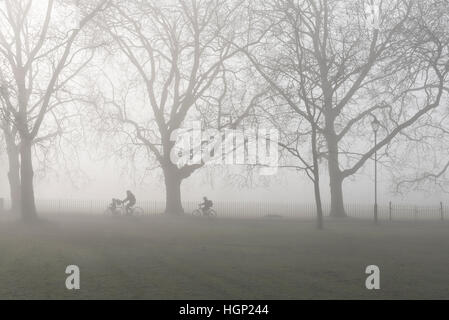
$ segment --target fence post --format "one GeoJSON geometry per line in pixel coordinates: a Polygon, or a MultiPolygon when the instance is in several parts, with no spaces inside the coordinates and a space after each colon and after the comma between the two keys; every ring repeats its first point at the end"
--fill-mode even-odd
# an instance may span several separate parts
{"type": "Polygon", "coordinates": [[[389,201],[389,221],[392,221],[392,203],[393,202],[389,201]]]}
{"type": "Polygon", "coordinates": [[[440,202],[440,208],[441,220],[444,221],[444,213],[443,202],[440,202]]]}
{"type": "Polygon", "coordinates": [[[416,222],[417,218],[418,210],[416,206],[414,206],[414,219],[416,222]]]}
{"type": "Polygon", "coordinates": [[[0,198],[0,214],[4,213],[4,199],[2,198],[0,198]]]}

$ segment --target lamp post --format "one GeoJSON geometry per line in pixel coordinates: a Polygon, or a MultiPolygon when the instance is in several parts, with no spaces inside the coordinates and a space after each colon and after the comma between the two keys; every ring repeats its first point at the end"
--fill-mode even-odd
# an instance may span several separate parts
{"type": "MultiPolygon", "coordinates": [[[[374,220],[375,224],[378,224],[378,213],[377,192],[377,150],[375,151],[374,162],[374,213],[374,220]]],[[[374,140],[375,138],[374,145],[376,148],[377,144],[377,133],[380,127],[380,123],[377,118],[373,115],[373,121],[371,122],[372,128],[374,132],[374,140]]]]}

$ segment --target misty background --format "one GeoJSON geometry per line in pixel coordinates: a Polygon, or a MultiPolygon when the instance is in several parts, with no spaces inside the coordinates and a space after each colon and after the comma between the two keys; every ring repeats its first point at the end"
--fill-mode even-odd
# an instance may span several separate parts
{"type": "MultiPolygon", "coordinates": [[[[125,191],[129,189],[134,190],[138,200],[164,201],[164,185],[160,174],[153,172],[142,181],[135,171],[126,169],[126,165],[115,159],[107,160],[97,160],[89,154],[84,154],[79,163],[80,171],[74,173],[75,178],[66,173],[64,166],[55,166],[48,176],[37,179],[36,183],[37,187],[36,192],[38,199],[101,199],[107,201],[113,197],[125,197],[125,191]]],[[[200,201],[204,194],[217,201],[222,200],[256,201],[261,199],[265,201],[284,202],[313,203],[313,191],[310,181],[299,172],[295,172],[287,169],[280,169],[276,175],[268,178],[267,185],[256,183],[254,187],[236,186],[222,177],[212,178],[206,174],[199,172],[183,183],[183,198],[188,201],[200,201]]],[[[436,188],[431,191],[412,191],[401,194],[396,193],[389,177],[389,172],[380,170],[379,175],[379,201],[382,205],[392,201],[399,203],[434,205],[448,200],[448,194],[436,188]]],[[[372,163],[368,163],[363,174],[357,175],[353,181],[346,182],[344,192],[348,203],[354,203],[369,204],[373,203],[373,184],[372,163]]],[[[3,161],[1,166],[0,197],[8,198],[9,190],[7,176],[7,168],[3,161]]],[[[330,202],[325,173],[323,176],[323,201],[330,202]]],[[[135,164],[146,169],[145,163],[135,164]]]]}
{"type": "Polygon", "coordinates": [[[449,253],[449,0],[48,0],[0,0],[0,200],[6,199],[6,210],[0,201],[0,298],[262,299],[335,298],[447,298],[449,253]],[[77,293],[64,285],[68,265],[80,266],[83,287],[77,293]],[[366,285],[371,265],[381,272],[382,291],[366,285]],[[279,153],[273,164],[273,143],[279,153]],[[224,140],[222,150],[215,143],[224,140]]]}
{"type": "Polygon", "coordinates": [[[1,42],[3,55],[1,69],[4,140],[0,155],[0,197],[8,199],[11,189],[23,203],[22,214],[34,216],[33,199],[108,199],[124,197],[125,190],[133,190],[139,200],[162,201],[167,198],[167,212],[182,213],[181,201],[200,201],[203,195],[220,202],[229,200],[313,203],[321,196],[324,203],[332,202],[332,214],[345,217],[344,203],[371,204],[374,200],[374,154],[378,155],[378,201],[381,205],[390,202],[435,205],[446,201],[445,185],[445,122],[437,120],[447,118],[447,34],[441,31],[448,25],[445,2],[435,1],[431,3],[356,1],[346,4],[335,2],[300,2],[190,1],[155,2],[101,1],[93,3],[74,1],[6,1],[1,42]],[[272,176],[260,176],[250,166],[177,166],[169,162],[169,153],[174,147],[168,139],[173,130],[194,119],[201,119],[204,128],[243,128],[275,126],[281,133],[279,170],[272,176]],[[374,141],[371,119],[381,119],[378,140],[374,141]],[[8,182],[8,170],[15,171],[16,182],[8,182]],[[426,175],[443,170],[436,180],[426,175]],[[329,34],[321,32],[321,23],[327,26],[329,34]],[[18,27],[14,20],[16,16],[24,21],[18,27]],[[314,175],[317,187],[309,181],[314,175]],[[324,72],[322,59],[327,60],[324,72]]]}

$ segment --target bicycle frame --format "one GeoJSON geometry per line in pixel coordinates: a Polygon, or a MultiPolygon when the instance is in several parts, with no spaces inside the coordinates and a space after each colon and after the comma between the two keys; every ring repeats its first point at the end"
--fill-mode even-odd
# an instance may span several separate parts
{"type": "Polygon", "coordinates": [[[122,203],[118,205],[117,204],[115,208],[114,209],[111,204],[109,207],[114,215],[125,215],[127,214],[125,205],[122,203]]]}
{"type": "Polygon", "coordinates": [[[198,206],[198,210],[200,210],[200,212],[201,212],[203,216],[210,216],[212,211],[214,210],[211,208],[206,209],[208,210],[204,210],[204,206],[203,208],[202,204],[199,204],[198,206]]]}

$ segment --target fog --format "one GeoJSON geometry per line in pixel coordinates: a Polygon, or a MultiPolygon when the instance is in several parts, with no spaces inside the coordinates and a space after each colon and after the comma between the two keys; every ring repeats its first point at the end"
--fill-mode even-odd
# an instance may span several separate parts
{"type": "MultiPolygon", "coordinates": [[[[1,0],[0,13],[0,299],[165,299],[169,300],[386,299],[448,299],[449,231],[449,1],[437,0],[259,0],[1,0]]],[[[214,317],[219,308],[175,305],[170,314],[214,317]]],[[[239,305],[227,314],[249,315],[239,305]]],[[[256,311],[269,315],[270,304],[256,311]]]]}

